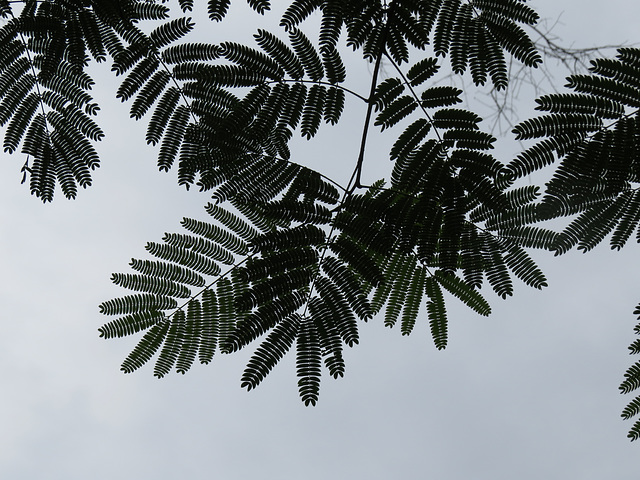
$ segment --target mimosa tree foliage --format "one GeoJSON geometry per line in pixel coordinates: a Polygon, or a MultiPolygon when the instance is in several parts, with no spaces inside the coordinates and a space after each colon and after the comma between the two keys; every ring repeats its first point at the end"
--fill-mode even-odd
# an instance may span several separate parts
{"type": "MultiPolygon", "coordinates": [[[[496,158],[491,153],[496,139],[482,127],[482,117],[461,106],[462,89],[433,81],[442,67],[500,91],[509,85],[507,62],[512,59],[532,69],[543,61],[526,30],[538,22],[538,14],[523,0],[294,0],[286,3],[277,29],[258,28],[251,45],[229,41],[210,28],[210,43],[189,41],[196,22],[226,22],[231,0],[208,0],[208,18],[189,18],[194,0],[67,0],[0,2],[0,125],[4,125],[4,151],[28,156],[23,169],[32,193],[48,203],[57,189],[69,199],[91,184],[91,173],[101,161],[93,145],[105,136],[96,120],[99,107],[91,96],[90,63],[109,61],[118,84],[117,99],[129,102],[131,118],[147,122],[146,143],[158,146],[158,169],[177,172],[178,184],[210,192],[209,221],[185,217],[180,231],[148,244],[149,259],[132,259],[130,273],[115,273],[111,280],[131,293],[100,304],[101,313],[115,317],[100,328],[102,338],[140,334],[139,342],[121,365],[127,374],[153,360],[155,376],[163,377],[173,370],[185,374],[196,361],[209,364],[217,353],[229,354],[248,347],[254,351],[242,375],[241,386],[255,389],[290,350],[295,356],[300,397],[307,406],[317,404],[323,368],[334,378],[345,375],[344,349],[358,344],[360,325],[376,316],[407,336],[424,316],[438,350],[448,343],[445,291],[482,316],[492,311],[484,295],[491,289],[502,298],[512,295],[515,278],[540,290],[547,281],[527,251],[546,248],[560,254],[576,247],[587,252],[608,237],[613,248],[620,249],[635,231],[639,241],[640,49],[622,48],[615,59],[595,59],[589,72],[569,77],[566,92],[537,98],[540,116],[523,121],[513,129],[517,139],[538,140],[514,159],[496,158]],[[347,96],[364,105],[358,157],[353,158],[353,174],[346,185],[291,158],[290,143],[297,135],[312,141],[321,127],[354,128],[340,123],[347,96]],[[367,186],[362,183],[367,140],[382,129],[396,136],[388,155],[393,167],[389,176],[367,186]],[[363,68],[372,71],[365,92],[345,87],[349,75],[343,57],[350,50],[356,52],[363,68]],[[543,187],[519,183],[517,179],[556,164],[552,179],[543,187]],[[539,226],[538,222],[570,215],[568,227],[559,233],[539,226]],[[388,73],[382,81],[379,74],[383,63],[388,73]]],[[[640,362],[629,370],[620,389],[626,393],[640,387],[640,362]]],[[[257,15],[273,15],[269,0],[246,0],[257,15]]],[[[624,410],[626,419],[640,412],[640,396],[624,410]]],[[[628,434],[633,440],[640,436],[640,421],[628,434]]],[[[632,353],[640,353],[640,339],[631,346],[632,353]]]]}

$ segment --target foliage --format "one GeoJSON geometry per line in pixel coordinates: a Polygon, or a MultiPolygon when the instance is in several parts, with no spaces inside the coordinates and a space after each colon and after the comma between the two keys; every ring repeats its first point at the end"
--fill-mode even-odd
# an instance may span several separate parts
{"type": "MultiPolygon", "coordinates": [[[[540,139],[524,151],[505,168],[505,176],[510,180],[527,174],[559,160],[559,164],[547,185],[544,197],[519,221],[536,222],[561,217],[568,217],[572,220],[550,243],[550,248],[557,254],[562,254],[574,247],[587,252],[608,238],[612,249],[621,250],[635,230],[636,240],[640,242],[640,182],[638,133],[640,125],[640,49],[620,48],[615,59],[601,58],[591,61],[590,74],[573,75],[568,78],[566,87],[574,92],[541,96],[537,101],[537,109],[548,113],[522,122],[513,129],[518,139],[540,139]]],[[[621,393],[628,393],[638,388],[638,363],[628,370],[620,387],[621,393]]],[[[640,400],[636,398],[625,409],[622,415],[626,420],[637,414],[640,400]]],[[[640,436],[640,421],[635,423],[628,436],[634,441],[640,436]]],[[[636,341],[630,346],[631,353],[638,353],[636,341]]],[[[640,309],[636,309],[635,314],[640,314],[640,309]]]]}
{"type": "MultiPolygon", "coordinates": [[[[258,28],[251,46],[212,37],[212,43],[186,41],[195,24],[186,14],[195,8],[194,1],[70,0],[0,2],[0,125],[5,125],[4,150],[28,155],[23,169],[32,193],[48,203],[57,188],[69,199],[91,184],[91,171],[101,163],[93,144],[104,136],[95,119],[99,107],[91,98],[90,62],[110,61],[120,82],[116,98],[130,102],[130,116],[136,120],[148,117],[146,142],[158,146],[158,169],[177,170],[178,184],[210,192],[209,221],[184,217],[181,231],[147,244],[150,259],[132,259],[132,273],[114,273],[112,282],[133,292],[100,304],[101,313],[116,317],[99,329],[104,339],[142,333],[139,342],[122,364],[123,372],[133,372],[155,358],[154,375],[161,378],[173,370],[184,374],[195,362],[210,363],[217,352],[230,354],[258,342],[241,378],[242,387],[255,389],[286,354],[294,349],[300,398],[309,406],[317,403],[323,366],[334,379],[345,374],[344,348],[359,343],[359,325],[379,314],[386,325],[409,335],[422,314],[426,315],[436,348],[447,347],[447,303],[454,297],[482,316],[491,312],[485,296],[489,288],[502,298],[512,295],[514,277],[537,289],[547,282],[526,249],[549,249],[561,254],[575,246],[587,252],[610,234],[612,248],[621,249],[635,229],[640,240],[637,146],[640,97],[640,50],[620,48],[617,59],[594,60],[590,74],[570,76],[567,87],[573,92],[541,96],[536,102],[544,115],[523,121],[513,129],[518,140],[539,139],[510,162],[502,162],[490,155],[496,138],[481,128],[481,116],[460,106],[462,89],[433,83],[434,76],[444,65],[458,75],[469,74],[474,84],[504,90],[508,85],[507,57],[534,69],[542,60],[525,29],[536,24],[539,15],[523,0],[293,0],[286,5],[277,32],[258,28]],[[348,100],[366,105],[359,155],[347,186],[292,160],[289,145],[296,133],[311,140],[324,125],[339,125],[348,100]],[[361,184],[371,123],[396,138],[388,155],[394,166],[389,177],[367,186],[361,184]],[[373,68],[368,92],[356,92],[346,86],[349,76],[343,58],[349,48],[373,68]],[[545,188],[521,184],[517,180],[558,160],[558,167],[545,188]],[[537,222],[567,216],[574,218],[561,233],[538,226],[537,222]],[[395,73],[379,81],[382,62],[395,73]]],[[[208,21],[224,22],[231,0],[208,0],[208,21]]],[[[625,393],[640,387],[638,366],[631,367],[621,388],[625,393]]],[[[269,0],[247,0],[249,7],[264,16],[272,10],[269,0]]],[[[627,419],[640,411],[638,398],[624,412],[627,419]]],[[[639,437],[637,422],[629,437],[639,437]]]]}

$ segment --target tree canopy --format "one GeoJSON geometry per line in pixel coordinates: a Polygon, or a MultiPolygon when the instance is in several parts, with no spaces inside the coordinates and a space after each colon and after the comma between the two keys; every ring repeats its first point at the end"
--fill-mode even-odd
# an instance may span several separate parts
{"type": "MultiPolygon", "coordinates": [[[[517,158],[495,158],[492,152],[496,139],[483,125],[481,115],[461,105],[464,90],[436,80],[442,68],[502,92],[509,86],[509,61],[533,69],[543,61],[526,29],[536,24],[540,16],[524,0],[391,0],[387,1],[295,0],[287,3],[277,29],[258,28],[251,45],[218,38],[214,27],[208,40],[189,41],[196,22],[225,22],[231,1],[207,1],[208,18],[189,18],[194,1],[66,0],[12,2],[0,0],[0,125],[4,125],[4,152],[26,155],[23,171],[32,194],[49,203],[57,190],[70,199],[92,183],[91,173],[101,162],[94,145],[104,137],[98,122],[99,105],[91,97],[91,63],[108,61],[118,81],[117,98],[130,104],[130,117],[147,122],[146,143],[158,147],[157,166],[162,171],[176,170],[178,184],[210,193],[209,222],[185,216],[181,230],[147,244],[148,259],[131,259],[131,273],[113,273],[112,281],[130,292],[100,304],[101,313],[115,317],[98,330],[104,339],[142,334],[120,369],[129,374],[153,360],[155,377],[187,372],[195,362],[210,363],[217,353],[229,354],[249,347],[255,349],[241,377],[242,387],[255,389],[290,350],[295,356],[300,399],[309,406],[317,403],[323,367],[334,379],[345,375],[344,349],[359,344],[359,325],[377,316],[406,335],[426,316],[435,346],[443,350],[448,344],[446,301],[458,300],[482,316],[492,312],[486,295],[511,296],[515,279],[540,290],[548,282],[530,255],[531,249],[546,249],[560,255],[574,248],[587,252],[605,240],[618,250],[634,235],[640,241],[638,134],[640,127],[640,49],[620,47],[615,58],[596,58],[588,71],[568,77],[565,91],[535,98],[539,115],[522,121],[512,129],[516,139],[528,142],[517,158]],[[297,135],[313,142],[320,128],[340,128],[343,111],[358,103],[364,106],[358,154],[352,160],[352,175],[346,184],[292,156],[290,144],[297,135]],[[366,148],[371,135],[392,135],[390,175],[366,186],[363,177],[371,161],[366,148]],[[371,70],[369,85],[363,92],[352,87],[345,55],[357,56],[360,68],[371,70]],[[549,181],[541,187],[524,181],[535,171],[552,168],[549,181]],[[549,220],[568,219],[561,232],[550,228],[549,220]]],[[[628,369],[620,390],[627,394],[640,387],[640,362],[628,369]]],[[[269,0],[247,0],[247,5],[259,15],[270,15],[269,0]]],[[[627,419],[640,412],[639,396],[622,413],[627,419]]],[[[628,433],[631,440],[640,437],[640,420],[628,433]]],[[[631,353],[640,353],[640,339],[630,346],[631,353]]]]}

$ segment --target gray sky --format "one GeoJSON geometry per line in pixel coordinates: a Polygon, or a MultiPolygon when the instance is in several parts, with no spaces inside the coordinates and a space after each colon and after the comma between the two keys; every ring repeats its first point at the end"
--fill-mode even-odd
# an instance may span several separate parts
{"type": "MultiPolygon", "coordinates": [[[[498,480],[638,478],[640,444],[630,444],[624,436],[632,423],[620,420],[620,411],[632,397],[619,395],[617,386],[634,359],[627,354],[636,321],[631,312],[640,301],[639,274],[630,266],[639,260],[636,243],[615,254],[603,246],[590,254],[536,255],[551,284],[542,293],[517,283],[515,296],[507,301],[489,295],[494,312],[490,318],[481,317],[450,300],[450,346],[441,353],[433,347],[425,317],[409,338],[384,328],[378,318],[361,327],[361,344],[347,353],[347,374],[343,380],[323,379],[319,406],[307,409],[298,399],[293,355],[289,355],[258,389],[249,393],[239,388],[239,377],[250,352],[217,358],[211,366],[196,366],[185,376],[174,374],[157,381],[149,367],[127,376],[117,369],[137,339],[103,341],[96,332],[105,320],[96,307],[102,301],[124,293],[108,281],[112,272],[126,272],[130,258],[143,256],[145,242],[159,240],[165,231],[177,231],[181,217],[199,215],[208,196],[177,188],[174,171],[168,175],[155,172],[156,150],[143,144],[145,123],[126,122],[128,105],[115,104],[111,91],[98,92],[104,108],[99,118],[108,136],[101,148],[102,166],[94,176],[94,185],[71,203],[60,197],[45,207],[19,184],[22,156],[6,156],[0,164],[0,255],[2,320],[0,324],[0,478],[13,479],[225,479],[477,479],[498,480]]],[[[565,11],[554,31],[568,44],[583,46],[640,41],[637,30],[640,7],[630,1],[531,1],[543,17],[554,19],[565,11]]],[[[315,142],[296,145],[296,154],[332,174],[349,163],[358,147],[361,113],[353,108],[355,131],[345,121],[341,130],[325,129],[315,142]]],[[[258,18],[248,16],[247,34],[253,33],[258,18]]],[[[370,170],[377,164],[373,147],[367,157],[370,170]]],[[[523,96],[522,111],[528,111],[534,100],[523,96]]],[[[105,69],[103,77],[116,88],[105,69]]]]}

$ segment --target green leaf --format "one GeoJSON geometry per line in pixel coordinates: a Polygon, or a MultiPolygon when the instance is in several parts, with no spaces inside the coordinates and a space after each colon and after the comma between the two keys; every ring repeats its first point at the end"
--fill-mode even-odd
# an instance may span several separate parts
{"type": "Polygon", "coordinates": [[[473,287],[469,285],[454,274],[448,273],[439,270],[435,272],[434,277],[440,285],[446,289],[450,293],[458,298],[470,308],[479,314],[487,317],[491,312],[491,307],[481,294],[473,287]]]}
{"type": "Polygon", "coordinates": [[[448,339],[448,323],[445,304],[443,295],[438,283],[434,277],[430,277],[426,280],[425,291],[430,300],[427,303],[427,310],[431,334],[436,347],[439,350],[446,348],[448,339]]]}

